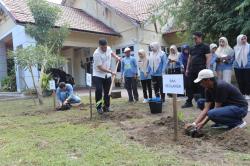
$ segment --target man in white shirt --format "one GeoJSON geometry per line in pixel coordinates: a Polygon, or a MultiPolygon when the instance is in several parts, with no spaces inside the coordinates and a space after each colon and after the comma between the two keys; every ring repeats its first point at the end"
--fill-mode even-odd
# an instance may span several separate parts
{"type": "Polygon", "coordinates": [[[110,110],[110,96],[108,95],[111,84],[111,76],[116,74],[111,69],[111,59],[112,57],[116,59],[116,60],[120,60],[120,57],[113,53],[110,47],[109,47],[106,39],[100,39],[99,42],[99,46],[95,51],[93,55],[94,62],[93,65],[93,70],[94,82],[96,87],[95,96],[96,104],[96,108],[98,113],[101,114],[104,112],[109,112],[110,110]],[[104,96],[102,99],[103,94],[102,93],[104,90],[104,96]]]}

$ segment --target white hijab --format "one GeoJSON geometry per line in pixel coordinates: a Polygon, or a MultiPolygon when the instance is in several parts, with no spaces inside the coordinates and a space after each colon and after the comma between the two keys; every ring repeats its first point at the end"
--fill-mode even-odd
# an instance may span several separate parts
{"type": "Polygon", "coordinates": [[[178,51],[176,46],[175,45],[171,45],[170,49],[170,53],[168,57],[168,59],[173,60],[171,61],[176,61],[177,62],[179,60],[180,54],[178,51]],[[172,48],[175,52],[174,55],[171,51],[172,48]]]}
{"type": "Polygon", "coordinates": [[[148,58],[145,51],[142,49],[141,48],[138,52],[144,56],[140,57],[142,56],[139,56],[139,60],[138,65],[140,70],[144,73],[148,72],[147,71],[148,62],[148,58]]]}
{"type": "Polygon", "coordinates": [[[150,52],[149,61],[149,65],[153,70],[154,73],[158,68],[161,62],[161,59],[164,54],[164,53],[161,49],[161,47],[159,43],[158,42],[154,42],[150,44],[150,47],[155,49],[157,51],[152,51],[150,52]]]}
{"type": "Polygon", "coordinates": [[[233,49],[229,46],[228,41],[226,37],[222,37],[219,39],[219,43],[222,39],[223,40],[225,44],[224,47],[223,47],[219,45],[219,46],[216,51],[215,54],[216,54],[218,58],[223,58],[229,56],[231,56],[233,53],[233,49]]]}
{"type": "Polygon", "coordinates": [[[249,45],[248,43],[244,44],[242,44],[242,41],[241,41],[243,37],[245,37],[247,36],[242,34],[238,36],[237,39],[237,44],[234,48],[235,52],[235,59],[239,66],[241,67],[241,66],[245,67],[246,66],[248,61],[248,57],[247,57],[249,53],[249,45]]]}

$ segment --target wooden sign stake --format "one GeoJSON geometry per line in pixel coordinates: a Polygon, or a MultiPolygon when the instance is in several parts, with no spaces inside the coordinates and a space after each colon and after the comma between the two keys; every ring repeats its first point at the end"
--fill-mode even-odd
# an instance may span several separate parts
{"type": "Polygon", "coordinates": [[[173,110],[174,124],[174,141],[178,141],[178,122],[177,107],[177,94],[173,94],[173,110]]]}

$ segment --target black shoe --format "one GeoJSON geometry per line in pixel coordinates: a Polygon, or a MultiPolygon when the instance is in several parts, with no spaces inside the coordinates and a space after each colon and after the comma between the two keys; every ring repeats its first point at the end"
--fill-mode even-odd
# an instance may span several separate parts
{"type": "Polygon", "coordinates": [[[193,107],[193,104],[188,102],[187,102],[181,107],[184,108],[189,108],[193,107]]]}

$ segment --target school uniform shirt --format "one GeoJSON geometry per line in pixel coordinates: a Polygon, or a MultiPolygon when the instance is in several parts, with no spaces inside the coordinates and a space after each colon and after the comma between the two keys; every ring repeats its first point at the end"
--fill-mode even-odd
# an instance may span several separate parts
{"type": "MultiPolygon", "coordinates": [[[[148,73],[145,77],[145,73],[142,68],[144,67],[142,67],[143,63],[142,61],[138,61],[139,70],[140,74],[140,80],[147,80],[151,79],[151,75],[149,74],[148,73]]],[[[148,67],[148,60],[147,62],[147,69],[148,67]]]]}
{"type": "Polygon", "coordinates": [[[98,66],[102,66],[101,65],[105,68],[109,70],[111,69],[111,58],[112,50],[108,45],[106,52],[104,52],[99,48],[96,49],[93,55],[93,61],[94,59],[93,66],[93,76],[99,77],[102,78],[107,78],[111,77],[111,73],[108,73],[103,71],[98,68],[98,66]]]}
{"type": "Polygon", "coordinates": [[[121,66],[121,72],[124,77],[135,77],[137,74],[137,63],[135,57],[129,56],[130,57],[125,57],[122,59],[121,66]]]}
{"type": "MultiPolygon", "coordinates": [[[[168,62],[168,60],[166,55],[162,50],[161,53],[157,60],[160,61],[157,63],[159,63],[158,67],[155,67],[154,65],[153,62],[151,62],[153,65],[151,65],[150,64],[150,62],[149,63],[148,70],[147,74],[148,73],[152,76],[162,76],[163,74],[164,73],[165,73],[166,66],[168,62]]],[[[150,57],[155,55],[150,55],[149,60],[150,61],[154,61],[153,60],[153,57],[150,57]]]]}
{"type": "Polygon", "coordinates": [[[166,68],[169,69],[175,69],[184,68],[184,66],[182,62],[182,58],[180,55],[178,59],[176,62],[170,62],[170,60],[168,57],[168,62],[166,68]]]}
{"type": "Polygon", "coordinates": [[[217,70],[216,69],[216,63],[217,55],[214,53],[213,52],[210,62],[210,69],[213,71],[217,70]]]}

